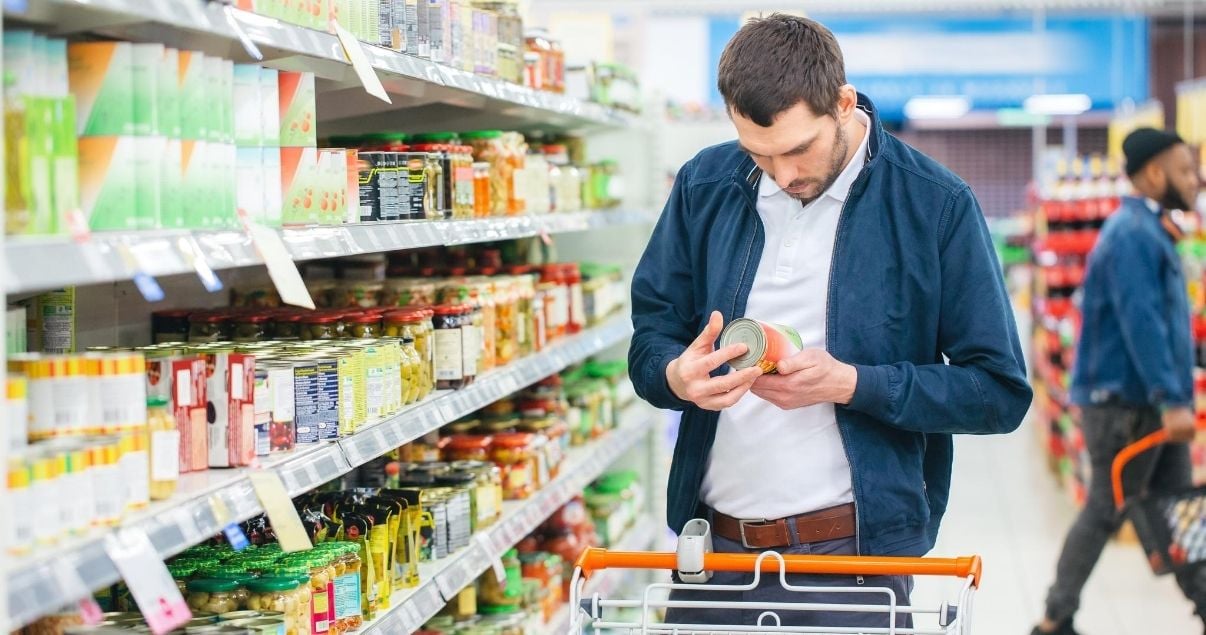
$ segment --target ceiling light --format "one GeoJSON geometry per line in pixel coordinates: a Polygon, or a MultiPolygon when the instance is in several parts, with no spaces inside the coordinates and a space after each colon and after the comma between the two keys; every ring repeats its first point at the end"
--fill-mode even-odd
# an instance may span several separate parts
{"type": "Polygon", "coordinates": [[[925,119],[957,119],[967,114],[971,108],[971,103],[969,99],[962,96],[918,96],[908,100],[904,107],[904,112],[907,118],[916,120],[925,119]]]}
{"type": "Polygon", "coordinates": [[[1087,94],[1047,94],[1045,95],[1033,95],[1024,101],[1024,110],[1028,113],[1032,114],[1056,116],[1069,116],[1082,114],[1090,109],[1092,105],[1092,99],[1087,94]]]}

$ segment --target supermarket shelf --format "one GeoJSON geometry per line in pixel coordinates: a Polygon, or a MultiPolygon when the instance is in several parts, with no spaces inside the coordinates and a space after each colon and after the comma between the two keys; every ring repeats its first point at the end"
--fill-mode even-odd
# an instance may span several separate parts
{"type": "MultiPolygon", "coordinates": [[[[576,130],[626,127],[633,117],[605,106],[470,73],[377,46],[361,44],[394,104],[390,105],[366,94],[334,34],[294,25],[244,11],[224,8],[222,3],[197,0],[88,0],[43,0],[28,3],[24,10],[5,10],[4,20],[49,25],[56,34],[90,32],[137,42],[156,42],[222,56],[240,62],[256,62],[242,45],[242,33],[255,44],[264,57],[260,63],[285,70],[309,70],[325,81],[319,82],[319,120],[343,120],[346,130],[323,126],[324,134],[365,131],[381,122],[372,117],[389,113],[394,126],[398,125],[397,110],[408,108],[405,124],[408,132],[423,132],[425,127],[499,127],[554,130],[576,130]]],[[[4,3],[7,9],[20,3],[4,3]]]]}
{"type": "MultiPolygon", "coordinates": [[[[334,479],[380,455],[465,414],[474,411],[624,340],[632,332],[628,316],[618,316],[601,325],[551,345],[548,349],[481,376],[476,383],[462,391],[444,391],[336,443],[308,447],[270,459],[252,469],[210,470],[181,476],[176,495],[137,514],[123,523],[122,527],[145,531],[159,554],[166,558],[221,532],[222,526],[216,514],[214,501],[220,501],[232,519],[241,521],[263,512],[247,475],[253,469],[277,471],[291,496],[297,496],[334,479]]],[[[104,550],[105,529],[67,541],[52,550],[9,560],[8,606],[13,627],[20,626],[78,599],[60,585],[56,570],[62,567],[74,570],[89,590],[117,582],[118,572],[104,550]]]]}
{"type": "Polygon", "coordinates": [[[592,481],[606,471],[611,464],[641,442],[655,418],[642,405],[625,411],[622,425],[602,439],[570,451],[557,478],[529,500],[505,502],[501,520],[488,530],[477,535],[471,545],[437,562],[424,564],[420,568],[422,583],[417,587],[396,593],[391,600],[391,608],[362,628],[363,635],[403,633],[414,632],[441,610],[449,600],[489,568],[491,563],[546,520],[551,514],[578,494],[592,481]]]}
{"type": "MultiPolygon", "coordinates": [[[[213,270],[263,264],[247,233],[236,230],[214,231],[171,230],[134,232],[98,232],[82,243],[67,237],[9,236],[0,267],[9,295],[76,285],[96,284],[131,279],[137,270],[156,277],[194,272],[191,254],[200,254],[213,270]]],[[[616,210],[454,221],[381,222],[281,229],[282,240],[296,261],[455,244],[463,244],[583,231],[610,226],[649,224],[657,219],[649,212],[616,210]]]]}
{"type": "MultiPolygon", "coordinates": [[[[638,519],[632,527],[611,550],[629,552],[651,550],[664,530],[664,523],[647,514],[638,519]]],[[[587,598],[597,593],[601,597],[614,599],[615,592],[620,588],[625,577],[632,570],[604,570],[596,573],[586,582],[583,598],[587,598]]],[[[547,633],[569,633],[571,615],[567,597],[567,604],[561,608],[553,619],[547,626],[547,633]]],[[[566,573],[571,574],[572,569],[566,573]]]]}

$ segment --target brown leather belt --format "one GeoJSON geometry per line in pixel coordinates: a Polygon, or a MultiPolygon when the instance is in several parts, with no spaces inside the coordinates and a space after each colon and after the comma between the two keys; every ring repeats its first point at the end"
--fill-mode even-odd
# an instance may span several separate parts
{"type": "Polygon", "coordinates": [[[747,549],[766,549],[852,537],[856,536],[856,516],[854,503],[842,505],[788,518],[773,520],[743,520],[734,518],[713,510],[711,514],[712,531],[717,535],[732,541],[739,542],[747,549]],[[790,528],[793,524],[795,528],[794,536],[790,528]]]}

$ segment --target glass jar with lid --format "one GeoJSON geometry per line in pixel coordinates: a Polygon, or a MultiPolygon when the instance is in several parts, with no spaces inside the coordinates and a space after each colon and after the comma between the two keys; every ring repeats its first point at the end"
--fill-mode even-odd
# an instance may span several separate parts
{"type": "Polygon", "coordinates": [[[448,437],[442,448],[444,461],[491,461],[491,449],[492,437],[486,435],[464,434],[459,434],[448,437]]]}
{"type": "Polygon", "coordinates": [[[240,588],[239,582],[232,580],[198,578],[188,582],[187,587],[188,594],[186,600],[189,608],[198,611],[205,611],[219,614],[239,610],[239,606],[236,596],[240,588]]]}
{"type": "Polygon", "coordinates": [[[335,545],[330,548],[337,556],[336,565],[337,576],[335,584],[336,619],[346,631],[357,631],[364,623],[361,604],[363,577],[363,561],[360,556],[360,547],[357,543],[342,541],[328,544],[335,545]]]}
{"type": "Polygon", "coordinates": [[[248,608],[247,603],[249,595],[245,584],[257,577],[241,567],[224,564],[217,566],[211,566],[197,570],[198,577],[219,580],[229,580],[238,583],[238,588],[233,591],[237,606],[237,610],[242,610],[248,608]]]}
{"type": "Polygon", "coordinates": [[[268,340],[272,321],[271,315],[264,313],[254,313],[237,316],[234,320],[234,342],[259,342],[268,340]]]}
{"type": "Polygon", "coordinates": [[[508,500],[524,499],[530,497],[537,485],[537,462],[535,440],[535,434],[515,432],[495,435],[492,439],[491,448],[491,458],[502,470],[504,498],[508,500]]]}
{"type": "Polygon", "coordinates": [[[388,312],[384,317],[384,335],[388,337],[397,337],[403,339],[404,347],[406,338],[412,339],[420,369],[419,382],[419,399],[426,397],[434,388],[434,372],[433,365],[434,357],[432,337],[432,317],[434,313],[431,309],[415,307],[388,312]]]}
{"type": "Polygon", "coordinates": [[[265,577],[252,580],[247,583],[249,595],[248,610],[278,612],[282,614],[286,635],[309,635],[309,623],[303,630],[301,620],[304,613],[301,607],[300,583],[298,577],[265,577]]]}
{"type": "MultiPolygon", "coordinates": [[[[469,142],[472,147],[475,161],[486,164],[488,168],[488,207],[490,216],[504,216],[508,214],[509,205],[513,199],[514,171],[514,164],[507,159],[502,132],[497,130],[487,130],[462,134],[462,138],[469,142]]],[[[475,198],[481,193],[475,189],[475,198]]]]}
{"type": "Polygon", "coordinates": [[[308,566],[296,563],[288,564],[281,561],[276,566],[265,572],[265,576],[272,577],[290,579],[298,584],[297,591],[298,605],[295,617],[300,635],[313,634],[313,609],[314,593],[310,584],[311,578],[308,566]]]}
{"type": "Polygon", "coordinates": [[[198,568],[196,564],[186,563],[172,563],[167,565],[168,571],[182,595],[187,595],[187,581],[194,575],[198,568]]]}
{"type": "Polygon", "coordinates": [[[473,218],[481,218],[493,216],[491,192],[491,166],[489,162],[480,161],[471,163],[473,178],[473,218]]]}
{"type": "Polygon", "coordinates": [[[189,321],[190,326],[188,344],[199,344],[223,341],[223,334],[230,330],[230,318],[226,315],[218,313],[198,313],[190,314],[189,321]]]}
{"type": "Polygon", "coordinates": [[[475,478],[472,495],[472,511],[473,527],[475,532],[490,526],[497,521],[501,513],[503,499],[501,470],[497,465],[487,460],[465,460],[451,462],[451,469],[473,474],[475,478]]]}
{"type": "Polygon", "coordinates": [[[339,314],[325,313],[306,314],[301,320],[300,329],[301,340],[305,341],[324,340],[333,340],[340,339],[340,331],[341,323],[339,314]]]}
{"type": "Polygon", "coordinates": [[[302,314],[300,312],[284,310],[274,314],[273,319],[273,331],[272,335],[274,340],[287,341],[300,339],[302,314]]]}
{"type": "Polygon", "coordinates": [[[286,565],[301,566],[308,570],[309,580],[311,620],[311,629],[313,633],[335,633],[333,622],[333,607],[331,601],[333,578],[333,569],[330,556],[311,551],[296,554],[288,557],[281,562],[286,565]]]}
{"type": "Polygon", "coordinates": [[[444,390],[463,388],[467,383],[463,330],[467,327],[472,328],[471,324],[465,324],[468,313],[467,307],[455,304],[445,304],[433,308],[433,363],[437,389],[444,390]]]}
{"type": "Polygon", "coordinates": [[[363,314],[351,316],[344,319],[346,325],[345,332],[349,338],[360,339],[366,338],[373,339],[383,336],[382,321],[380,314],[374,313],[367,313],[363,314]]]}
{"type": "Polygon", "coordinates": [[[176,490],[179,474],[179,455],[180,441],[177,420],[170,412],[168,399],[158,396],[152,396],[147,399],[147,428],[149,436],[149,452],[150,470],[149,497],[153,500],[163,500],[171,497],[176,490]]]}
{"type": "Polygon", "coordinates": [[[416,403],[427,395],[429,391],[422,360],[415,346],[415,341],[413,337],[402,337],[400,352],[401,358],[403,401],[405,405],[416,403]]]}
{"type": "Polygon", "coordinates": [[[477,346],[478,354],[478,361],[477,368],[479,373],[494,369],[497,365],[496,355],[497,343],[497,313],[493,282],[489,277],[477,276],[469,279],[469,285],[471,304],[477,312],[474,317],[480,339],[477,346]]]}

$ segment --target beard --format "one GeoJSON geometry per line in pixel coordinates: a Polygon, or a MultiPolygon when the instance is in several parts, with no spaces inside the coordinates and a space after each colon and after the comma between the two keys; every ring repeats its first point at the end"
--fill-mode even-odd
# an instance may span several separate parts
{"type": "MultiPolygon", "coordinates": [[[[834,147],[829,166],[829,170],[824,179],[820,180],[820,185],[815,194],[810,196],[787,193],[793,198],[799,201],[802,206],[806,207],[825,193],[836,181],[845,167],[845,162],[848,151],[849,141],[844,129],[840,124],[836,128],[834,147]]],[[[808,181],[793,182],[789,187],[797,187],[807,184],[808,181]]]]}
{"type": "Polygon", "coordinates": [[[1166,186],[1166,191],[1159,201],[1160,205],[1166,210],[1193,211],[1193,204],[1185,200],[1184,196],[1179,192],[1170,184],[1166,186]]]}

